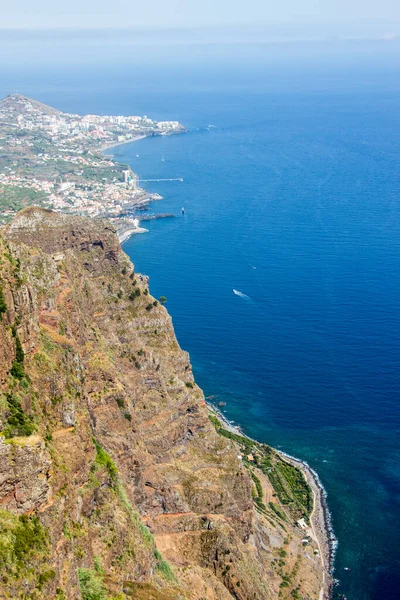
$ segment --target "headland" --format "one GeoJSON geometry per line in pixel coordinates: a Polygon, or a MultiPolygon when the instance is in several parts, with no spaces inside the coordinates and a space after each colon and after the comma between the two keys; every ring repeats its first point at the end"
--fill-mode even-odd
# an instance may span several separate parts
{"type": "MultiPolygon", "coordinates": [[[[104,150],[130,143],[148,137],[178,134],[186,131],[183,125],[176,121],[156,121],[146,116],[81,115],[63,112],[21,95],[13,94],[0,101],[0,224],[6,224],[20,209],[30,205],[37,205],[71,214],[110,219],[115,222],[123,237],[130,228],[128,222],[124,224],[123,218],[137,216],[137,211],[145,209],[150,202],[161,199],[160,195],[148,193],[142,186],[139,178],[128,165],[122,164],[112,156],[103,154],[104,150]]],[[[138,233],[140,228],[134,228],[133,233],[138,233]]]]}

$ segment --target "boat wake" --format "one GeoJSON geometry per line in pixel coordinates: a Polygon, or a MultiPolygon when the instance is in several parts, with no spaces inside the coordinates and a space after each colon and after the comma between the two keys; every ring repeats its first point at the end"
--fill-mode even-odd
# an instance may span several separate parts
{"type": "Polygon", "coordinates": [[[233,293],[238,296],[245,299],[249,299],[251,298],[247,295],[235,289],[233,289],[233,293]]]}

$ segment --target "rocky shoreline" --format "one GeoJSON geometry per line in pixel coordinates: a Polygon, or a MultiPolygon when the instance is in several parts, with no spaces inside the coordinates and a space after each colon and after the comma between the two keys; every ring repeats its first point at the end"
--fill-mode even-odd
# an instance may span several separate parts
{"type": "Polygon", "coordinates": [[[319,546],[324,572],[324,593],[320,600],[324,599],[329,600],[331,597],[333,581],[332,575],[336,550],[337,546],[337,541],[334,535],[331,516],[327,502],[327,493],[319,478],[318,474],[306,462],[296,458],[282,451],[278,450],[276,451],[286,460],[301,469],[314,494],[314,508],[310,519],[319,546]]]}
{"type": "MultiPolygon", "coordinates": [[[[332,595],[332,590],[334,581],[332,575],[337,545],[337,541],[333,531],[332,520],[327,501],[327,493],[315,470],[306,462],[275,448],[273,449],[286,461],[301,469],[307,482],[310,486],[313,492],[314,498],[314,507],[310,519],[313,531],[319,547],[323,572],[323,589],[321,589],[319,600],[330,600],[332,595]]],[[[216,414],[227,430],[258,443],[260,443],[244,433],[240,427],[229,422],[224,414],[212,403],[208,402],[207,405],[211,413],[216,414]]]]}

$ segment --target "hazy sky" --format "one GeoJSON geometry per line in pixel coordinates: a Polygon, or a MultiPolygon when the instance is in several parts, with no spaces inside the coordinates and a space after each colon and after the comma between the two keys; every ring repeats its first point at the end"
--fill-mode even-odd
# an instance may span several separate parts
{"type": "Polygon", "coordinates": [[[113,27],[157,28],[247,25],[278,25],[292,28],[308,26],[316,28],[320,25],[330,24],[337,29],[340,25],[353,26],[358,31],[363,29],[385,33],[397,33],[397,26],[400,21],[400,0],[140,0],[69,0],[62,2],[51,0],[18,0],[18,2],[6,2],[1,10],[1,28],[30,28],[67,27],[82,28],[113,27]]]}

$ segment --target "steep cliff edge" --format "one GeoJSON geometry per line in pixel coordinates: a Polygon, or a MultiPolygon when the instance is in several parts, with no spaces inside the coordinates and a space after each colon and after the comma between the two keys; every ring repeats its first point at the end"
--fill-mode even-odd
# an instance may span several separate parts
{"type": "Polygon", "coordinates": [[[266,446],[251,444],[226,431],[208,409],[201,391],[194,382],[189,357],[179,348],[168,312],[149,293],[147,279],[135,273],[133,265],[121,249],[114,228],[107,223],[33,208],[24,209],[1,233],[0,250],[0,598],[169,599],[225,600],[231,599],[320,598],[323,574],[316,543],[296,522],[304,516],[305,527],[312,509],[312,494],[301,472],[266,446]]]}

